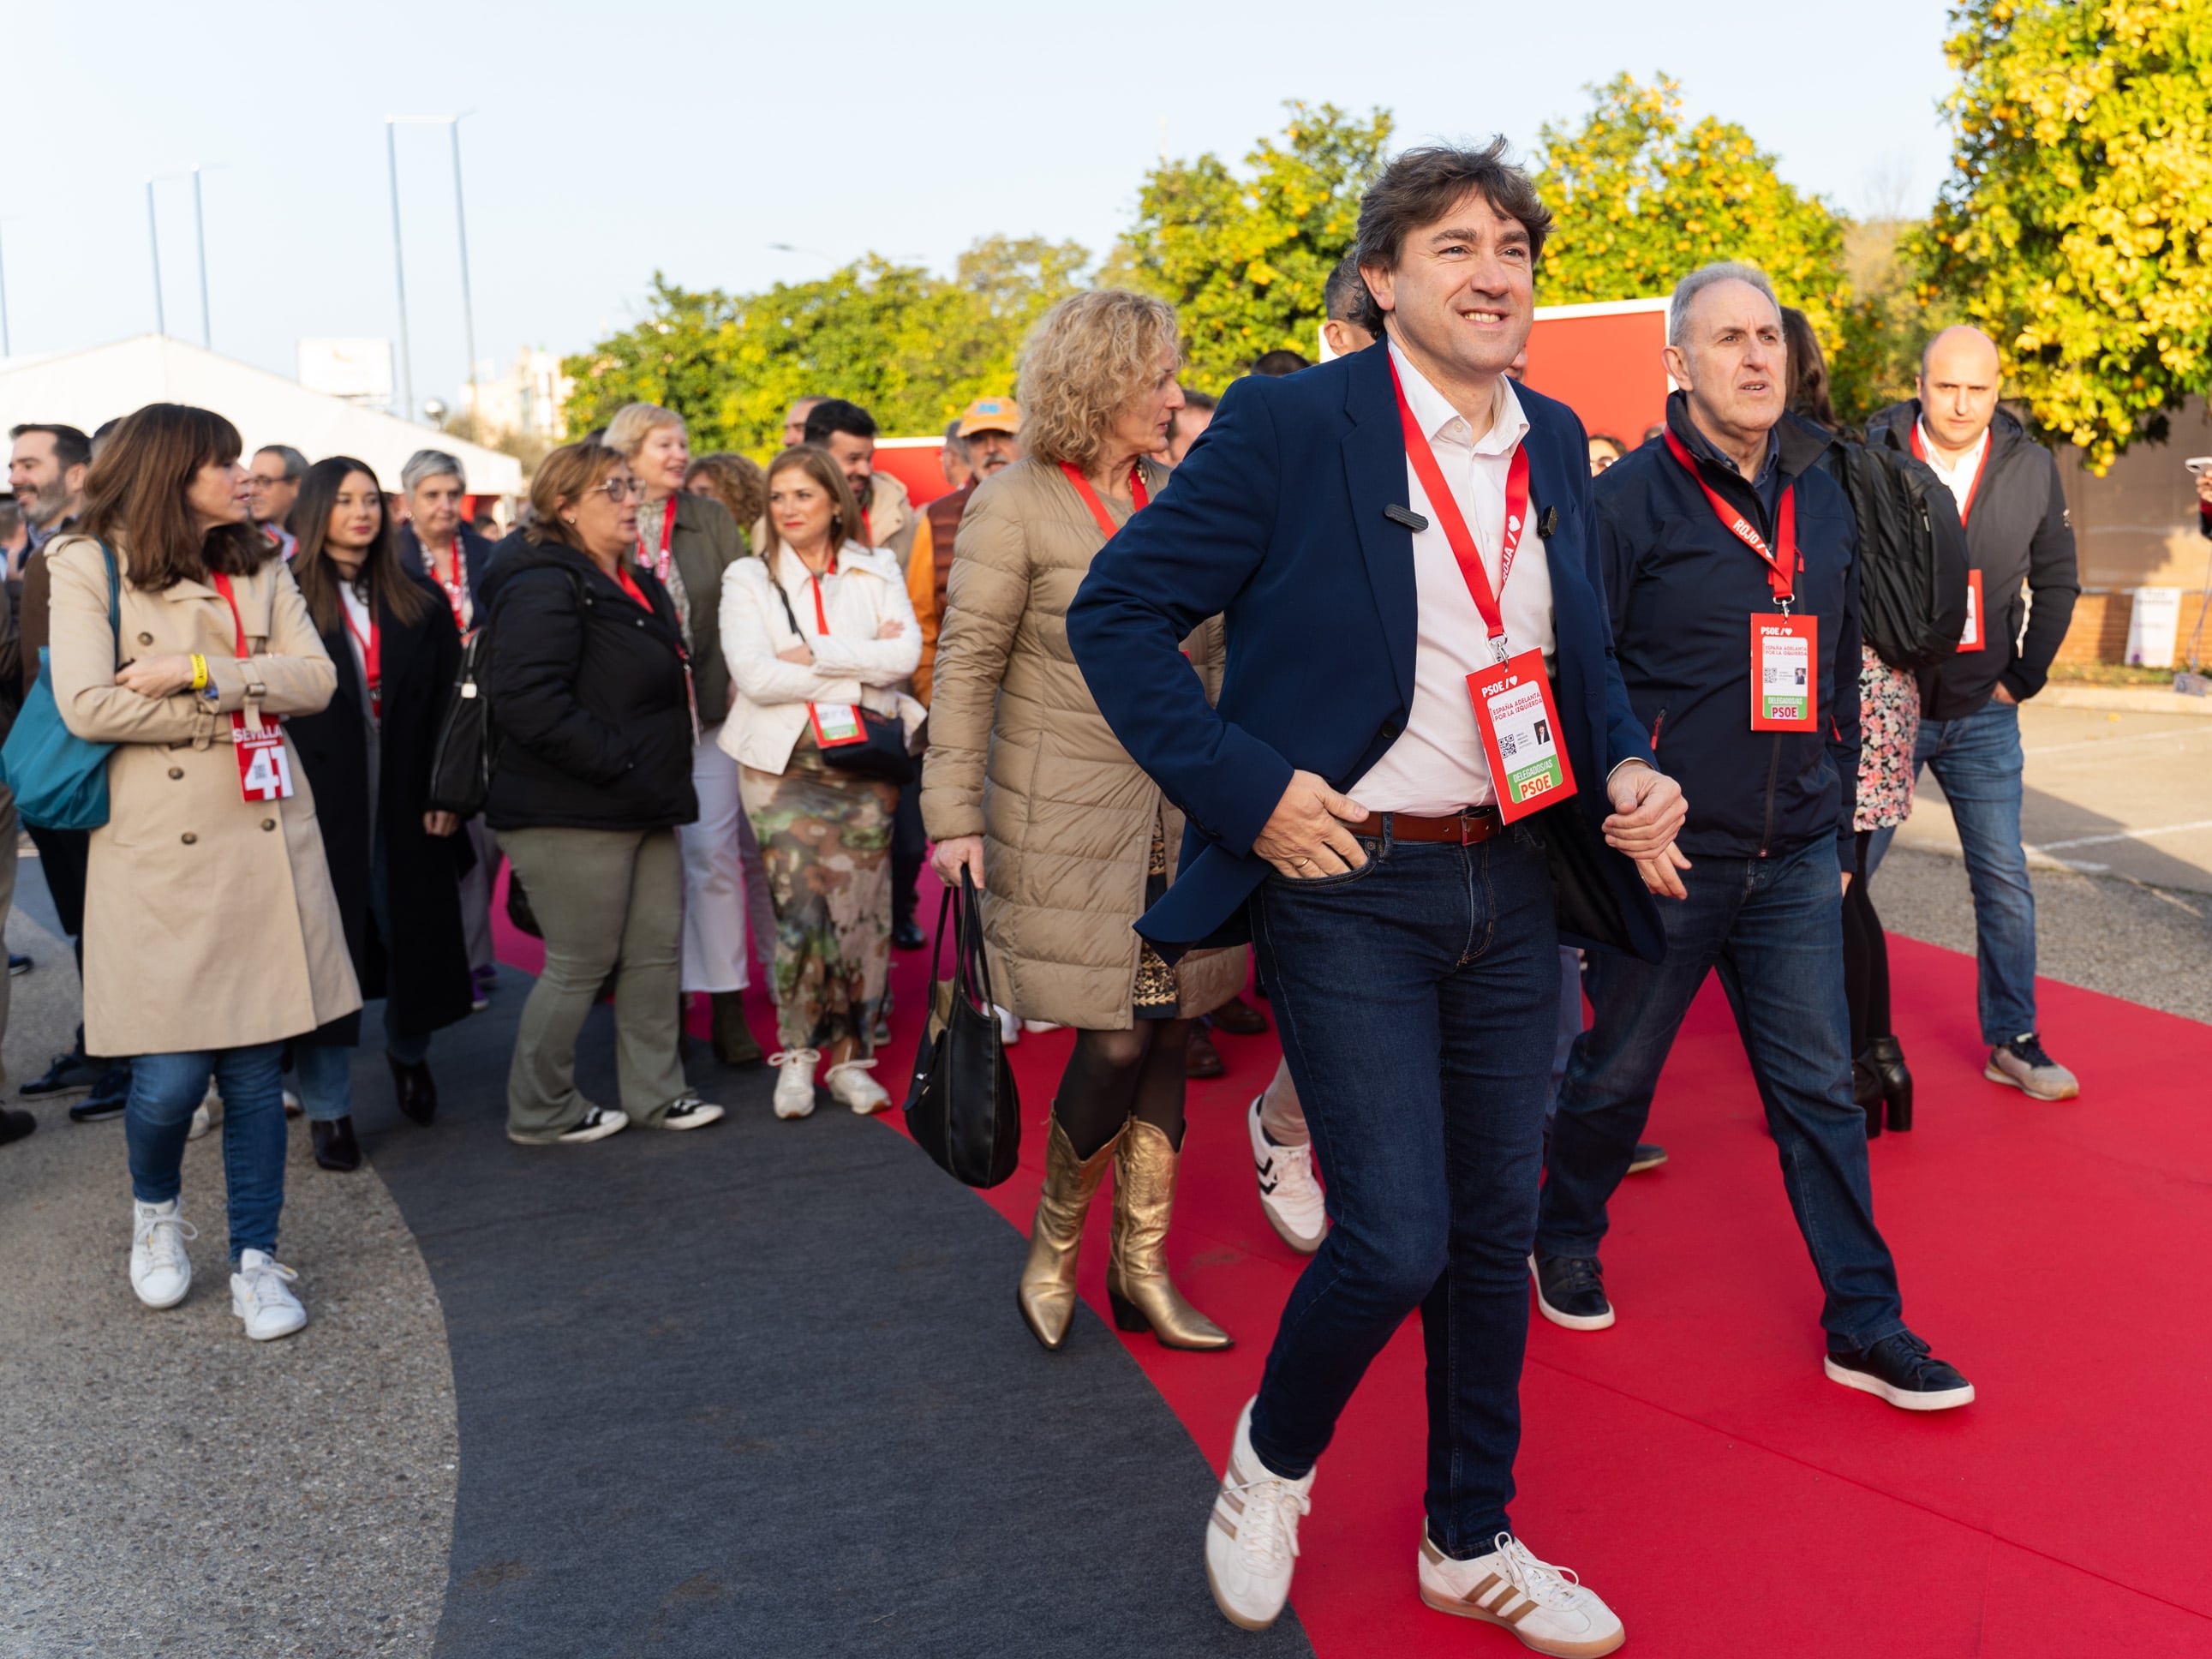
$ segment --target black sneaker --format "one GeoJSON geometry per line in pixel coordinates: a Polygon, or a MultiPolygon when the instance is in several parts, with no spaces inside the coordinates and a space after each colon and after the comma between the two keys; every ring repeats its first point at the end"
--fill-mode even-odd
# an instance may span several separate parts
{"type": "Polygon", "coordinates": [[[28,1112],[0,1109],[0,1145],[20,1139],[33,1133],[38,1126],[35,1117],[28,1112]]]}
{"type": "Polygon", "coordinates": [[[1532,1256],[1528,1258],[1540,1310],[1549,1322],[1571,1330],[1590,1331],[1610,1328],[1616,1319],[1601,1285],[1601,1265],[1596,1258],[1556,1255],[1532,1256]]]}
{"type": "Polygon", "coordinates": [[[1631,1175],[1644,1172],[1664,1164],[1668,1161],[1668,1154],[1664,1147],[1654,1144],[1638,1143],[1626,1172],[1631,1175]]]}
{"type": "Polygon", "coordinates": [[[8,971],[10,976],[21,976],[32,971],[35,964],[32,957],[25,954],[9,953],[8,958],[8,971]]]}
{"type": "Polygon", "coordinates": [[[69,1109],[68,1115],[73,1122],[88,1123],[105,1121],[124,1115],[132,1080],[128,1064],[108,1066],[86,1097],[69,1109]]]}
{"type": "Polygon", "coordinates": [[[1881,1339],[1863,1351],[1829,1351],[1823,1364],[1828,1379],[1847,1387],[1877,1395],[1898,1408],[1911,1411],[1936,1411],[1964,1406],[1975,1399],[1973,1386],[1953,1366],[1932,1357],[1929,1344],[1906,1330],[1881,1339]]]}
{"type": "Polygon", "coordinates": [[[46,1073],[22,1085],[19,1093],[27,1097],[37,1097],[77,1091],[90,1088],[102,1075],[104,1066],[76,1050],[55,1055],[46,1073]]]}

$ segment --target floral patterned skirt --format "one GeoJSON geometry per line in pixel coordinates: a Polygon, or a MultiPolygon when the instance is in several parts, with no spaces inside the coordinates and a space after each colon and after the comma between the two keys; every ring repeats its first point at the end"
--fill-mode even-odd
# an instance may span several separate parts
{"type": "Polygon", "coordinates": [[[1854,828],[1861,832],[1901,824],[1911,814],[1914,781],[1913,758],[1922,714],[1916,678],[1884,662],[1873,650],[1863,646],[1860,687],[1863,744],[1854,828]]]}

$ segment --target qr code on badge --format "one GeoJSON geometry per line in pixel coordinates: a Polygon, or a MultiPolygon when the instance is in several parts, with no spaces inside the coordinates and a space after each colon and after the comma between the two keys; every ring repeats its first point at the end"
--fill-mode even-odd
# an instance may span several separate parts
{"type": "Polygon", "coordinates": [[[1506,732],[1499,734],[1498,741],[1502,757],[1508,759],[1514,757],[1517,752],[1520,743],[1516,733],[1506,732]]]}

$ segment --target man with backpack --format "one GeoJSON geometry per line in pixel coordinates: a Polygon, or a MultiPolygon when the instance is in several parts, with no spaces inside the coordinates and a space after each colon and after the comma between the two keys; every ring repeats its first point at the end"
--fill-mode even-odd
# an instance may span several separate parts
{"type": "Polygon", "coordinates": [[[1840,902],[1856,863],[1854,806],[1859,756],[1860,576],[1853,513],[1844,489],[1820,464],[1828,440],[1811,426],[1783,421],[1787,368],[1780,310],[1766,277],[1749,266],[1723,263],[1692,272],[1674,290],[1665,358],[1675,384],[1662,439],[1616,462],[1594,482],[1595,531],[1620,669],[1632,708],[1662,767],[1681,781],[1690,814],[1672,854],[1686,896],[1661,906],[1668,950],[1660,963],[1594,951],[1585,976],[1595,1020],[1575,1045],[1556,1105],[1531,1266],[1543,1316],[1569,1330],[1596,1331],[1615,1322],[1598,1261],[1610,1197],[1629,1169],[1662,1067],[1695,994],[1716,967],[1729,992],[1780,1158],[1784,1182],[1823,1290],[1827,1378],[1911,1411],[1939,1410],[1970,1402],[1972,1386],[1905,1327],[1893,1261],[1872,1216],[1864,1115],[1854,1101],[1840,902]]]}
{"type": "MultiPolygon", "coordinates": [[[[1941,331],[1924,349],[1917,397],[1881,412],[1869,424],[1869,442],[1923,459],[1950,489],[1966,532],[1971,601],[1969,626],[1954,653],[1919,677],[1923,715],[1914,761],[1933,770],[1954,816],[1972,889],[1976,915],[1980,1030],[1990,1053],[1984,1075],[2044,1101],[2075,1097],[2079,1080],[2045,1051],[2037,1031],[2035,903],[2021,834],[2023,761],[2018,707],[2042,690],[2080,592],[2075,543],[2054,457],[1997,405],[2002,372],[1997,345],[1981,330],[1960,325],[1941,331]]],[[[1869,853],[1875,866],[1894,831],[1877,831],[1869,853]]]]}

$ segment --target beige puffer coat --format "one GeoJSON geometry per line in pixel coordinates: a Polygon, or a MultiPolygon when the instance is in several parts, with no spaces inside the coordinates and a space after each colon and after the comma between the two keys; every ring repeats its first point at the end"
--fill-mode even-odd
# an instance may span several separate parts
{"type": "MultiPolygon", "coordinates": [[[[1020,1016],[1089,1030],[1127,1030],[1140,943],[1132,927],[1145,908],[1148,860],[1156,822],[1163,821],[1171,872],[1182,831],[1182,816],[1121,746],[1096,706],[1068,645],[1065,615],[1104,538],[1089,508],[1055,464],[1025,459],[978,487],[962,519],[935,671],[921,800],[926,829],[934,842],[976,834],[985,837],[985,932],[996,1000],[1020,1016]]],[[[1245,963],[1243,951],[1191,952],[1178,965],[1184,1015],[1210,1012],[1242,988],[1245,963]]],[[[1200,629],[1185,646],[1212,696],[1218,689],[1223,647],[1218,617],[1200,629]]],[[[1156,495],[1167,481],[1165,469],[1145,463],[1146,489],[1156,495]]],[[[1127,510],[1109,501],[1109,514],[1125,520],[1127,510]]]]}

